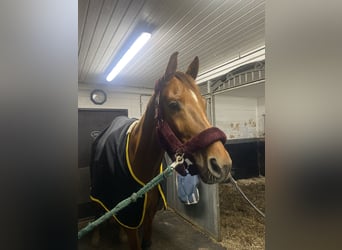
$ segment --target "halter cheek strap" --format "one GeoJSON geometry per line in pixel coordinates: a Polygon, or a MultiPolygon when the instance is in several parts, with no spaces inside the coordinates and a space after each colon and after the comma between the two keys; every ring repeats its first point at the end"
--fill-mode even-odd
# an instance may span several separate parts
{"type": "MultiPolygon", "coordinates": [[[[205,148],[216,141],[220,141],[224,144],[227,138],[224,132],[216,127],[211,127],[204,130],[184,143],[182,143],[172,130],[167,122],[163,118],[161,111],[159,102],[160,96],[160,87],[166,79],[162,78],[157,81],[155,88],[156,95],[155,102],[155,118],[157,121],[157,127],[156,127],[159,140],[162,147],[168,154],[173,161],[177,155],[184,155],[185,158],[192,160],[192,154],[197,151],[205,148]]],[[[187,175],[186,168],[193,175],[198,173],[198,169],[192,165],[187,166],[186,161],[184,164],[177,167],[176,170],[182,175],[187,175]]]]}

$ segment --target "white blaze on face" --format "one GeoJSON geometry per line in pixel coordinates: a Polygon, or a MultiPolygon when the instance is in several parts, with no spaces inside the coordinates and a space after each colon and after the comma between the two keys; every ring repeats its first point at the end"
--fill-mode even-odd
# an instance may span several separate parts
{"type": "Polygon", "coordinates": [[[193,96],[194,99],[196,103],[198,103],[198,99],[196,95],[193,91],[190,91],[192,96],[193,96]]]}
{"type": "MultiPolygon", "coordinates": [[[[201,112],[196,114],[199,115],[197,119],[200,119],[202,123],[203,122],[205,125],[205,126],[209,127],[211,126],[209,122],[205,113],[206,112],[201,112]]],[[[199,104],[199,100],[196,94],[191,90],[190,91],[191,95],[193,98],[196,104],[199,104]]]]}

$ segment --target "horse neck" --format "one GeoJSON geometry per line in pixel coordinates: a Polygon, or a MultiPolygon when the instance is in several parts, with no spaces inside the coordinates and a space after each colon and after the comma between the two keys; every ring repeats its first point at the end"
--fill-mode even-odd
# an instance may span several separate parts
{"type": "Polygon", "coordinates": [[[164,153],[159,144],[156,130],[155,109],[154,110],[155,95],[153,95],[148,104],[145,112],[137,124],[132,131],[131,134],[129,149],[130,161],[134,172],[137,177],[142,181],[146,183],[159,173],[160,166],[164,153]]]}

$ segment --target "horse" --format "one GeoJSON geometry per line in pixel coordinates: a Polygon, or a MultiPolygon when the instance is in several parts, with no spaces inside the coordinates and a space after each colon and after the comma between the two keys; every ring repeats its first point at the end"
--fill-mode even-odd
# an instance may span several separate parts
{"type": "MultiPolygon", "coordinates": [[[[161,172],[162,160],[166,152],[173,161],[179,156],[189,159],[175,168],[182,176],[188,173],[192,175],[197,174],[204,183],[211,184],[223,182],[227,180],[231,169],[232,161],[224,146],[226,139],[226,134],[209,123],[206,113],[206,103],[200,92],[195,80],[197,76],[199,67],[199,60],[197,55],[188,67],[186,73],[177,71],[177,62],[178,52],[174,52],[170,57],[164,74],[155,84],[154,92],[149,101],[145,112],[139,120],[125,117],[116,117],[111,125],[100,134],[93,143],[90,168],[91,172],[91,199],[102,206],[105,210],[110,210],[117,203],[139,189],[154,177],[161,172]],[[134,187],[126,188],[125,183],[130,183],[134,187]],[[118,159],[114,159],[114,155],[124,155],[118,159]],[[114,180],[113,174],[119,174],[118,178],[114,180]],[[115,193],[120,197],[113,201],[115,193]],[[128,174],[129,180],[123,180],[128,174]]],[[[129,244],[131,250],[139,250],[148,248],[151,244],[152,230],[152,222],[158,209],[163,208],[159,205],[166,202],[160,186],[149,191],[143,198],[139,198],[136,203],[122,210],[114,217],[126,233],[129,244]]]]}

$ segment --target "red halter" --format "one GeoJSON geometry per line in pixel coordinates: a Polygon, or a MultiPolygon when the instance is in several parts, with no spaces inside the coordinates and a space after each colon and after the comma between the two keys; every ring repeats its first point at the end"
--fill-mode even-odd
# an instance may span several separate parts
{"type": "MultiPolygon", "coordinates": [[[[186,158],[195,163],[193,159],[192,154],[197,151],[205,148],[216,141],[220,141],[224,144],[227,138],[223,131],[216,127],[211,127],[204,130],[184,143],[182,143],[172,130],[169,125],[164,119],[159,106],[160,92],[160,85],[166,82],[164,77],[157,81],[155,88],[156,95],[155,104],[155,118],[157,121],[157,125],[156,127],[159,141],[162,147],[168,154],[170,158],[174,161],[177,155],[182,155],[186,158]]],[[[176,167],[177,172],[179,172],[183,176],[187,174],[186,169],[188,170],[191,175],[198,174],[198,170],[196,166],[191,164],[189,167],[185,161],[184,164],[176,167]]]]}

